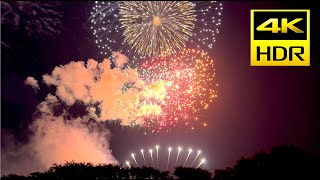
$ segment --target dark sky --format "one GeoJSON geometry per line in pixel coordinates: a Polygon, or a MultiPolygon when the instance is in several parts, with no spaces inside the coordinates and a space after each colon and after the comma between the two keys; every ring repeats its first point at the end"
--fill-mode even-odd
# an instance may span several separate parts
{"type": "MultiPolygon", "coordinates": [[[[276,2],[232,2],[225,2],[220,31],[214,48],[210,54],[215,60],[217,77],[219,84],[219,97],[206,112],[209,124],[208,128],[203,128],[190,131],[178,128],[170,133],[151,134],[145,135],[140,130],[115,127],[111,127],[112,134],[111,148],[116,159],[122,162],[127,159],[131,152],[157,143],[164,146],[173,145],[191,146],[201,148],[209,162],[205,167],[211,170],[232,165],[238,159],[243,155],[248,156],[260,150],[269,150],[273,146],[283,144],[293,144],[315,153],[320,153],[319,132],[320,124],[319,77],[320,79],[319,52],[319,21],[318,15],[319,9],[316,5],[305,3],[292,2],[288,4],[276,2]],[[250,9],[287,8],[311,9],[311,67],[250,67],[250,9]]],[[[35,95],[30,87],[24,86],[24,81],[27,76],[32,76],[39,80],[43,74],[51,72],[55,66],[73,61],[92,59],[102,60],[86,23],[93,2],[66,2],[61,4],[63,15],[62,19],[63,27],[61,34],[53,39],[39,39],[14,34],[10,31],[1,31],[1,36],[8,38],[13,42],[10,48],[1,47],[1,133],[12,132],[22,141],[27,140],[27,126],[32,122],[32,115],[38,103],[42,101],[50,89],[44,88],[39,94],[35,95]]]]}

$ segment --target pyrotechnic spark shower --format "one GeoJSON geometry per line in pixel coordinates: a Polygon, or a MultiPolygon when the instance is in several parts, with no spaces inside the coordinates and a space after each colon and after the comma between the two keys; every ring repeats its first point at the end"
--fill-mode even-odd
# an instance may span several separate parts
{"type": "Polygon", "coordinates": [[[204,116],[201,112],[209,107],[209,105],[217,96],[217,90],[218,85],[215,79],[215,70],[213,61],[206,52],[193,49],[184,49],[176,55],[167,55],[165,52],[157,58],[154,58],[141,64],[140,69],[140,78],[144,80],[147,84],[156,85],[164,89],[164,96],[158,100],[152,99],[145,99],[143,103],[150,104],[154,104],[161,107],[161,114],[158,116],[147,116],[143,117],[145,122],[144,126],[152,130],[152,132],[160,132],[160,130],[166,130],[168,131],[173,127],[179,124],[187,127],[191,129],[200,124],[201,126],[206,127],[207,123],[204,116]]]}
{"type": "MultiPolygon", "coordinates": [[[[176,148],[172,148],[171,146],[167,148],[162,148],[158,145],[156,146],[152,146],[156,148],[149,148],[150,158],[143,159],[144,154],[142,153],[141,152],[141,157],[136,157],[131,155],[135,153],[130,154],[133,160],[133,161],[137,160],[137,163],[135,162],[137,164],[143,164],[142,160],[143,161],[145,161],[145,166],[154,167],[152,168],[162,169],[167,171],[174,167],[178,166],[189,167],[193,167],[194,162],[196,162],[196,160],[200,154],[201,151],[199,149],[197,154],[193,153],[192,154],[193,150],[191,148],[187,151],[183,151],[183,148],[179,146],[176,148]],[[155,166],[153,158],[153,150],[155,150],[158,149],[159,157],[158,165],[156,166],[155,166]],[[170,165],[170,159],[172,151],[176,151],[172,153],[177,153],[177,155],[175,158],[175,164],[170,165]],[[187,158],[183,161],[184,162],[178,160],[180,159],[180,156],[185,157],[187,158]],[[187,160],[191,158],[195,158],[194,159],[192,163],[187,160]],[[161,153],[161,149],[162,149],[164,154],[162,156],[161,153]],[[142,162],[138,162],[138,161],[141,161],[142,162]]],[[[193,168],[197,168],[201,166],[205,162],[204,158],[201,158],[201,160],[198,165],[193,168]]],[[[126,163],[128,166],[129,161],[126,161],[126,163]]],[[[142,149],[139,151],[143,152],[142,149]]]]}
{"type": "Polygon", "coordinates": [[[110,55],[112,51],[119,51],[128,55],[133,62],[139,59],[143,59],[149,57],[154,57],[160,54],[164,50],[169,50],[174,53],[185,47],[195,47],[203,49],[206,48],[211,49],[216,40],[216,36],[219,32],[219,27],[221,24],[221,17],[223,8],[221,2],[213,1],[178,1],[116,1],[112,2],[102,1],[96,1],[91,13],[90,21],[93,34],[96,43],[101,50],[101,54],[106,55],[110,55]]]}

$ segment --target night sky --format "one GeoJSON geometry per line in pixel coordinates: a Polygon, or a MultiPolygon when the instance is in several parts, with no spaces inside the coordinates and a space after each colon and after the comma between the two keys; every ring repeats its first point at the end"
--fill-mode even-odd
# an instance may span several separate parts
{"type": "MultiPolygon", "coordinates": [[[[209,107],[206,112],[208,123],[207,127],[190,130],[177,127],[174,131],[167,133],[144,134],[142,130],[109,125],[112,134],[111,141],[111,149],[114,156],[118,161],[123,162],[127,159],[132,151],[137,151],[142,147],[146,148],[159,144],[164,147],[180,145],[186,147],[201,148],[208,162],[204,167],[212,171],[216,168],[222,168],[233,165],[241,156],[249,156],[260,150],[268,151],[273,146],[284,144],[294,144],[308,151],[319,154],[320,150],[319,135],[320,121],[319,80],[320,76],[319,49],[319,21],[318,17],[319,7],[308,3],[292,2],[288,4],[276,2],[224,2],[224,7],[220,31],[213,49],[209,54],[215,60],[217,77],[219,84],[218,98],[209,107]],[[311,10],[311,67],[250,67],[250,9],[261,9],[294,8],[311,10]]],[[[41,90],[38,94],[34,94],[32,89],[24,84],[25,77],[32,76],[40,81],[43,74],[50,73],[55,66],[66,64],[72,61],[86,60],[90,58],[102,61],[104,57],[100,56],[89,27],[88,17],[94,2],[65,2],[60,6],[63,14],[61,34],[53,38],[44,39],[27,36],[21,31],[14,31],[2,26],[1,33],[2,39],[9,43],[10,47],[1,46],[1,132],[2,136],[9,133],[14,135],[18,142],[27,142],[30,133],[27,127],[32,121],[36,107],[52,89],[46,88],[44,84],[39,82],[41,90]]],[[[2,148],[6,146],[3,142],[2,148]]]]}

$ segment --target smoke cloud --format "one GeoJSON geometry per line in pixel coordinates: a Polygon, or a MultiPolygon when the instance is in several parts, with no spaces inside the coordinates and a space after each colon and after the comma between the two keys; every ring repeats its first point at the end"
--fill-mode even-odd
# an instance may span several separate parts
{"type": "Polygon", "coordinates": [[[30,77],[27,77],[26,81],[25,79],[25,84],[31,86],[33,88],[35,93],[39,90],[40,90],[40,88],[38,82],[35,78],[28,76],[30,77]]]}
{"type": "Polygon", "coordinates": [[[144,124],[143,120],[141,120],[140,116],[147,116],[151,114],[158,115],[161,113],[161,109],[159,105],[144,103],[144,99],[148,99],[152,98],[157,99],[163,99],[165,95],[165,87],[163,82],[159,82],[149,85],[145,84],[143,80],[139,79],[137,69],[128,68],[124,69],[119,68],[118,66],[123,66],[127,58],[123,55],[119,53],[114,53],[116,68],[111,68],[111,60],[105,59],[100,63],[90,58],[86,63],[82,61],[72,62],[63,66],[55,67],[51,74],[47,74],[43,75],[43,82],[48,86],[56,86],[56,96],[68,106],[72,106],[75,102],[79,101],[85,104],[90,112],[91,116],[100,121],[115,120],[121,120],[121,124],[127,126],[135,123],[144,124]],[[98,103],[99,113],[95,112],[96,108],[94,105],[98,103]]]}
{"type": "MultiPolygon", "coordinates": [[[[161,106],[154,104],[148,104],[146,99],[155,99],[160,100],[165,97],[165,83],[161,81],[153,84],[147,84],[139,78],[137,69],[127,68],[122,68],[127,61],[127,57],[119,53],[113,53],[114,62],[116,67],[112,68],[112,60],[105,59],[101,62],[90,59],[86,62],[81,61],[73,62],[55,67],[51,74],[47,74],[43,75],[43,82],[48,86],[52,86],[56,87],[55,95],[49,94],[46,97],[37,107],[34,117],[34,121],[29,127],[32,133],[27,144],[19,144],[9,133],[4,139],[7,146],[2,149],[2,173],[7,174],[12,173],[26,175],[32,172],[47,170],[53,163],[60,164],[68,161],[81,162],[90,162],[94,164],[105,163],[117,163],[109,147],[110,134],[109,130],[105,128],[105,122],[112,120],[121,120],[121,124],[127,126],[133,123],[141,125],[144,123],[143,116],[158,115],[161,113],[161,106]],[[70,112],[73,106],[77,106],[80,103],[84,108],[83,112],[70,112]]],[[[37,80],[29,76],[24,82],[38,91],[39,87],[37,80]]]]}
{"type": "Polygon", "coordinates": [[[127,57],[124,55],[118,52],[112,52],[113,59],[114,57],[116,61],[115,62],[115,66],[120,68],[124,66],[123,65],[127,63],[128,61],[127,57]]]}
{"type": "Polygon", "coordinates": [[[81,162],[91,162],[92,164],[107,163],[116,164],[117,162],[113,156],[109,146],[110,131],[102,124],[95,121],[88,121],[88,117],[78,118],[73,118],[69,119],[66,112],[64,112],[58,116],[54,116],[54,109],[60,105],[59,99],[49,93],[45,101],[41,102],[37,107],[36,118],[29,128],[33,133],[28,143],[26,144],[20,144],[16,143],[13,137],[10,135],[3,139],[10,144],[4,149],[2,149],[2,174],[8,174],[12,173],[26,175],[32,172],[46,170],[55,163],[58,164],[62,164],[68,161],[81,162]]]}

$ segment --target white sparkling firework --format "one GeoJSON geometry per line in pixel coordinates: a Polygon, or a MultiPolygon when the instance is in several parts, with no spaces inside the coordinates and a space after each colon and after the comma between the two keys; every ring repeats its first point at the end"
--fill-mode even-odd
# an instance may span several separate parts
{"type": "Polygon", "coordinates": [[[201,159],[201,161],[196,168],[196,169],[200,167],[204,162],[205,164],[205,159],[203,159],[205,158],[201,159]]]}
{"type": "Polygon", "coordinates": [[[189,149],[189,151],[184,163],[183,166],[184,167],[189,157],[192,152],[192,149],[189,149]]]}
{"type": "Polygon", "coordinates": [[[170,158],[172,148],[170,146],[168,149],[168,157],[166,169],[167,171],[168,169],[170,158]]]}
{"type": "Polygon", "coordinates": [[[182,149],[180,146],[178,149],[177,157],[176,158],[175,165],[176,167],[179,157],[180,153],[182,149]]]}
{"type": "Polygon", "coordinates": [[[141,153],[144,161],[144,165],[146,166],[146,161],[144,155],[144,151],[145,150],[141,149],[141,153]]]}
{"type": "Polygon", "coordinates": [[[131,156],[136,164],[138,168],[138,166],[139,166],[135,158],[135,154],[133,153],[132,152],[131,156]]]}
{"type": "MultiPolygon", "coordinates": [[[[149,157],[145,157],[143,149],[140,150],[141,154],[140,156],[135,156],[134,152],[131,155],[132,160],[133,160],[137,167],[139,167],[138,163],[139,165],[144,164],[145,167],[151,167],[156,168],[160,170],[164,170],[168,171],[171,170],[177,166],[188,167],[199,168],[204,162],[205,164],[205,160],[202,156],[201,160],[197,161],[198,157],[201,153],[201,150],[196,150],[197,154],[193,153],[193,149],[189,148],[188,151],[184,151],[182,147],[172,148],[173,147],[162,148],[161,149],[159,145],[153,147],[156,147],[154,148],[150,148],[149,151],[149,157]],[[158,154],[157,163],[155,166],[154,162],[153,153],[154,150],[158,150],[158,154]],[[175,162],[170,161],[170,156],[171,158],[172,153],[176,155],[174,159],[175,162]],[[197,166],[193,166],[193,165],[196,161],[197,162],[197,166]],[[189,159],[193,159],[192,163],[189,159]],[[178,160],[182,158],[184,160],[178,160]]],[[[126,161],[126,166],[130,167],[129,161],[126,161]]]]}
{"type": "Polygon", "coordinates": [[[192,166],[198,157],[201,153],[201,151],[199,150],[196,156],[191,164],[191,166],[192,166]]]}
{"type": "MultiPolygon", "coordinates": [[[[96,1],[91,13],[91,17],[89,18],[95,42],[100,49],[100,53],[105,56],[109,57],[112,51],[119,51],[128,55],[129,59],[131,59],[133,65],[139,59],[153,57],[159,53],[160,47],[158,43],[141,43],[144,42],[163,42],[162,48],[164,49],[169,47],[172,52],[174,52],[184,47],[191,48],[211,49],[216,40],[216,36],[219,32],[219,28],[221,24],[221,18],[223,7],[221,2],[213,1],[195,1],[183,2],[187,4],[180,2],[168,1],[164,2],[165,6],[160,6],[161,3],[156,1],[140,2],[115,1],[111,2],[101,1],[96,1]],[[189,13],[189,20],[183,21],[179,21],[180,25],[176,25],[176,29],[171,28],[177,34],[181,35],[177,43],[169,44],[174,41],[170,37],[170,43],[162,39],[153,39],[148,36],[141,36],[143,31],[146,34],[159,27],[164,28],[169,26],[164,26],[168,20],[164,21],[162,17],[174,17],[175,12],[173,10],[172,12],[164,8],[159,9],[159,7],[180,7],[178,6],[173,6],[174,3],[179,5],[189,13]],[[149,16],[138,21],[135,20],[135,25],[129,26],[128,21],[124,22],[124,17],[123,13],[124,7],[129,12],[137,14],[138,13],[137,9],[141,9],[141,13],[145,13],[149,16]],[[133,41],[132,30],[129,40],[128,37],[129,29],[132,29],[137,26],[145,28],[149,26],[151,30],[137,31],[135,33],[140,35],[133,41]],[[144,7],[140,3],[145,3],[149,5],[144,7]],[[188,4],[192,4],[193,8],[189,8],[188,4]],[[177,27],[186,27],[182,30],[177,27]],[[138,50],[134,46],[139,46],[138,50]],[[143,46],[151,46],[147,48],[143,46]],[[148,18],[148,23],[145,22],[148,18]],[[136,23],[141,22],[141,25],[136,23]],[[191,19],[195,17],[194,21],[191,19]]],[[[168,37],[170,34],[162,29],[162,37],[168,37]]],[[[132,16],[128,14],[127,19],[132,16]]]]}
{"type": "Polygon", "coordinates": [[[126,161],[126,165],[130,168],[131,168],[129,161],[126,161]]]}
{"type": "Polygon", "coordinates": [[[158,165],[159,159],[159,154],[158,153],[159,149],[159,145],[156,145],[156,152],[157,156],[156,154],[157,158],[157,168],[159,167],[159,163],[158,165]]]}

